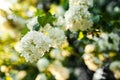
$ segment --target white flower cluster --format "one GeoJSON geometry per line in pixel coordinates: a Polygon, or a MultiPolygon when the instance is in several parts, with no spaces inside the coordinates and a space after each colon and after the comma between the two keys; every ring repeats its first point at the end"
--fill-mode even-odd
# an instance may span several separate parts
{"type": "Polygon", "coordinates": [[[81,57],[84,59],[85,63],[90,70],[95,71],[97,70],[99,66],[101,66],[102,63],[99,58],[95,57],[94,56],[94,55],[90,53],[86,53],[81,57]]]}
{"type": "Polygon", "coordinates": [[[40,75],[39,73],[35,79],[36,80],[47,80],[47,76],[43,73],[40,73],[40,75]]]}
{"type": "Polygon", "coordinates": [[[100,68],[97,70],[96,71],[93,76],[93,79],[91,80],[102,80],[100,79],[105,80],[105,77],[103,75],[104,73],[102,68],[100,68]]]}
{"type": "Polygon", "coordinates": [[[22,38],[20,42],[19,47],[20,48],[19,51],[23,57],[25,57],[26,60],[32,62],[34,62],[38,60],[38,58],[39,60],[41,56],[42,57],[46,51],[49,51],[50,45],[50,41],[49,37],[48,37],[41,33],[36,31],[31,31],[29,32],[22,38]]]}
{"type": "Polygon", "coordinates": [[[115,78],[120,79],[120,61],[115,61],[110,64],[110,69],[114,74],[115,78]]]}
{"type": "Polygon", "coordinates": [[[65,26],[65,20],[63,16],[60,16],[58,17],[56,22],[54,22],[54,25],[63,27],[64,31],[65,29],[64,30],[65,26]]]}
{"type": "Polygon", "coordinates": [[[51,40],[51,47],[58,48],[66,41],[66,37],[64,31],[62,29],[55,27],[57,28],[53,28],[49,25],[51,24],[46,24],[44,28],[40,30],[42,31],[40,32],[44,32],[43,33],[47,35],[45,36],[48,36],[51,40]]]}
{"type": "Polygon", "coordinates": [[[0,15],[0,20],[1,18],[0,25],[0,26],[4,24],[5,21],[6,23],[7,19],[6,18],[0,15]]]}
{"type": "Polygon", "coordinates": [[[90,7],[94,6],[93,5],[93,0],[69,0],[69,4],[71,8],[74,4],[74,6],[79,5],[84,5],[90,7]]]}
{"type": "Polygon", "coordinates": [[[93,1],[91,0],[70,0],[69,3],[70,7],[69,5],[69,9],[65,14],[65,19],[67,28],[71,30],[72,31],[82,30],[83,31],[90,28],[93,24],[91,17],[91,15],[89,11],[88,10],[89,7],[93,5],[93,1]]]}
{"type": "Polygon", "coordinates": [[[115,71],[116,73],[119,69],[120,72],[120,61],[115,61],[111,63],[110,66],[110,70],[114,72],[115,71]]]}
{"type": "Polygon", "coordinates": [[[50,65],[48,69],[51,73],[53,75],[54,75],[56,80],[67,80],[69,78],[70,70],[64,67],[60,61],[55,61],[54,63],[50,65]]]}
{"type": "Polygon", "coordinates": [[[97,43],[98,47],[99,47],[100,51],[103,51],[107,49],[110,50],[114,50],[118,51],[119,49],[118,45],[119,47],[120,38],[117,34],[113,33],[109,33],[111,34],[103,34],[102,33],[101,38],[94,37],[94,39],[97,43]]]}
{"type": "MultiPolygon", "coordinates": [[[[53,28],[49,25],[51,24],[47,24],[44,28],[40,30],[40,32],[35,31],[31,30],[33,25],[32,24],[30,25],[29,23],[30,28],[29,26],[30,32],[27,33],[21,40],[19,44],[19,49],[20,47],[19,51],[23,57],[25,57],[26,60],[32,62],[34,62],[41,58],[43,56],[45,52],[49,51],[50,46],[51,47],[56,48],[62,47],[60,46],[65,42],[66,38],[66,37],[63,30],[62,30],[58,28],[53,28]]],[[[30,23],[34,22],[34,21],[33,21],[30,23]]],[[[35,19],[36,21],[36,17],[35,19]]],[[[35,23],[37,22],[35,21],[35,23]]]]}
{"type": "Polygon", "coordinates": [[[58,28],[53,28],[48,31],[48,35],[50,38],[52,42],[51,45],[52,47],[57,48],[61,46],[64,42],[66,39],[66,35],[65,37],[64,31],[58,28]]]}
{"type": "Polygon", "coordinates": [[[38,60],[37,65],[39,71],[45,71],[49,65],[49,60],[46,58],[42,58],[38,60]]]}
{"type": "Polygon", "coordinates": [[[62,51],[59,49],[55,49],[57,48],[53,49],[50,53],[50,55],[53,59],[54,58],[58,60],[64,60],[64,58],[62,54],[62,51]]]}
{"type": "Polygon", "coordinates": [[[90,53],[94,51],[95,49],[95,45],[91,44],[87,44],[89,45],[86,45],[84,50],[86,54],[87,53],[90,53]]]}

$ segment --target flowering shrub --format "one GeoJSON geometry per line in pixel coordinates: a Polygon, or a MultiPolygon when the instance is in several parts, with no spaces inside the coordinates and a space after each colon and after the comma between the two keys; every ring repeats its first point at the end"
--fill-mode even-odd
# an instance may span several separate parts
{"type": "Polygon", "coordinates": [[[102,79],[107,80],[119,80],[120,70],[119,62],[120,58],[120,18],[119,13],[120,15],[120,1],[118,0],[113,1],[101,0],[33,0],[18,0],[12,1],[6,0],[6,3],[2,0],[0,2],[0,44],[1,42],[0,49],[0,79],[11,80],[98,80],[102,79]],[[3,3],[8,6],[2,7],[2,6],[3,3]]]}

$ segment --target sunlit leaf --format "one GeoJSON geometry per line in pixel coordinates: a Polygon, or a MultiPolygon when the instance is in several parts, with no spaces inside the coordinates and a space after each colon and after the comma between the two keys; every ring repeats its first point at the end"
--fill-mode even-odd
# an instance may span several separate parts
{"type": "Polygon", "coordinates": [[[29,30],[26,26],[21,32],[21,37],[23,37],[29,30]]]}

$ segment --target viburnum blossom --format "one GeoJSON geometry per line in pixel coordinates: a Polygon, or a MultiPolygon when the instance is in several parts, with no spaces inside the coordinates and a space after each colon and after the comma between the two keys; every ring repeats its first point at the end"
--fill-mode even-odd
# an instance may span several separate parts
{"type": "Polygon", "coordinates": [[[49,37],[48,37],[41,33],[36,31],[31,31],[29,32],[22,38],[20,42],[19,47],[20,48],[19,51],[21,54],[21,56],[25,57],[26,60],[32,62],[34,62],[38,60],[38,58],[39,60],[41,56],[42,57],[46,51],[49,51],[50,45],[50,41],[49,37]]]}
{"type": "Polygon", "coordinates": [[[51,47],[57,48],[61,47],[64,42],[66,41],[66,37],[64,31],[62,29],[55,27],[54,29],[50,24],[46,24],[43,29],[42,27],[40,31],[42,32],[51,39],[51,47]]]}
{"type": "Polygon", "coordinates": [[[55,59],[62,60],[60,61],[64,60],[64,58],[62,54],[62,51],[60,49],[54,48],[56,49],[52,49],[50,53],[50,56],[55,59]]]}
{"type": "Polygon", "coordinates": [[[100,68],[97,70],[96,71],[93,76],[93,79],[91,80],[102,80],[100,79],[104,80],[106,79],[103,75],[104,73],[102,68],[100,68]]]}
{"type": "Polygon", "coordinates": [[[87,6],[89,5],[90,6],[91,5],[92,7],[92,3],[90,4],[87,3],[90,1],[88,0],[82,0],[84,1],[80,0],[77,0],[73,1],[75,0],[70,0],[69,2],[69,6],[70,5],[68,10],[65,14],[65,20],[67,28],[71,30],[71,31],[75,31],[82,30],[83,31],[89,29],[93,24],[91,17],[91,15],[89,11],[88,10],[89,7],[87,6]]]}
{"type": "Polygon", "coordinates": [[[89,45],[86,45],[84,50],[86,54],[87,53],[90,53],[94,51],[95,49],[95,45],[91,44],[87,44],[89,45]]]}
{"type": "Polygon", "coordinates": [[[57,48],[61,46],[65,41],[66,39],[66,35],[65,37],[64,31],[58,28],[51,28],[48,32],[48,36],[50,37],[51,41],[51,46],[55,48],[57,48]]]}
{"type": "Polygon", "coordinates": [[[90,7],[94,6],[93,5],[93,0],[69,0],[69,5],[70,7],[78,5],[82,5],[90,7]]]}
{"type": "Polygon", "coordinates": [[[39,71],[45,71],[49,65],[50,64],[48,59],[46,58],[42,58],[38,60],[37,65],[39,71]]]}
{"type": "Polygon", "coordinates": [[[60,61],[55,61],[49,66],[48,70],[52,73],[50,74],[54,75],[56,80],[67,80],[69,78],[70,70],[68,68],[64,67],[60,61]]]}
{"type": "Polygon", "coordinates": [[[110,65],[110,67],[109,67],[112,72],[113,72],[115,77],[118,79],[120,79],[120,61],[113,61],[110,65]]]}
{"type": "Polygon", "coordinates": [[[65,19],[61,16],[59,16],[56,21],[55,23],[54,21],[54,25],[58,26],[63,27],[64,31],[65,29],[64,30],[65,23],[65,19]]]}
{"type": "Polygon", "coordinates": [[[119,49],[118,45],[119,46],[120,37],[116,34],[114,33],[107,34],[103,33],[100,37],[101,38],[95,37],[94,38],[95,42],[96,40],[97,46],[98,46],[100,51],[103,51],[107,49],[110,50],[114,50],[118,51],[119,49]]]}
{"type": "Polygon", "coordinates": [[[40,73],[40,75],[39,73],[35,79],[36,80],[47,80],[47,76],[43,73],[40,73]]]}
{"type": "Polygon", "coordinates": [[[0,26],[4,24],[3,23],[7,21],[6,18],[0,15],[0,20],[1,18],[0,25],[0,26]]]}

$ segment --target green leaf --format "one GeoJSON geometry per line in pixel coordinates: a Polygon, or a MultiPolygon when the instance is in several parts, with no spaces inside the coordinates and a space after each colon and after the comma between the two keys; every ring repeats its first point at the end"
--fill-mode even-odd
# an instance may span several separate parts
{"type": "Polygon", "coordinates": [[[23,37],[28,31],[29,33],[29,30],[26,26],[21,32],[21,37],[23,37]]]}
{"type": "Polygon", "coordinates": [[[114,42],[113,41],[109,36],[108,41],[109,43],[113,44],[114,42]]]}
{"type": "Polygon", "coordinates": [[[68,10],[69,6],[69,1],[67,0],[62,0],[60,1],[60,5],[62,5],[65,10],[68,10]]]}
{"type": "Polygon", "coordinates": [[[39,24],[35,24],[33,27],[33,30],[38,31],[40,29],[40,25],[39,24]]]}
{"type": "Polygon", "coordinates": [[[52,14],[48,12],[49,13],[45,13],[47,14],[43,16],[38,16],[38,20],[39,24],[43,27],[44,26],[48,23],[50,23],[52,26],[52,22],[56,20],[55,16],[54,15],[50,15],[52,14]]]}
{"type": "Polygon", "coordinates": [[[92,20],[93,20],[94,23],[98,23],[100,21],[100,17],[101,16],[97,15],[95,16],[94,16],[92,20]]]}
{"type": "Polygon", "coordinates": [[[42,9],[38,9],[35,13],[35,16],[45,15],[45,13],[42,9]]]}

